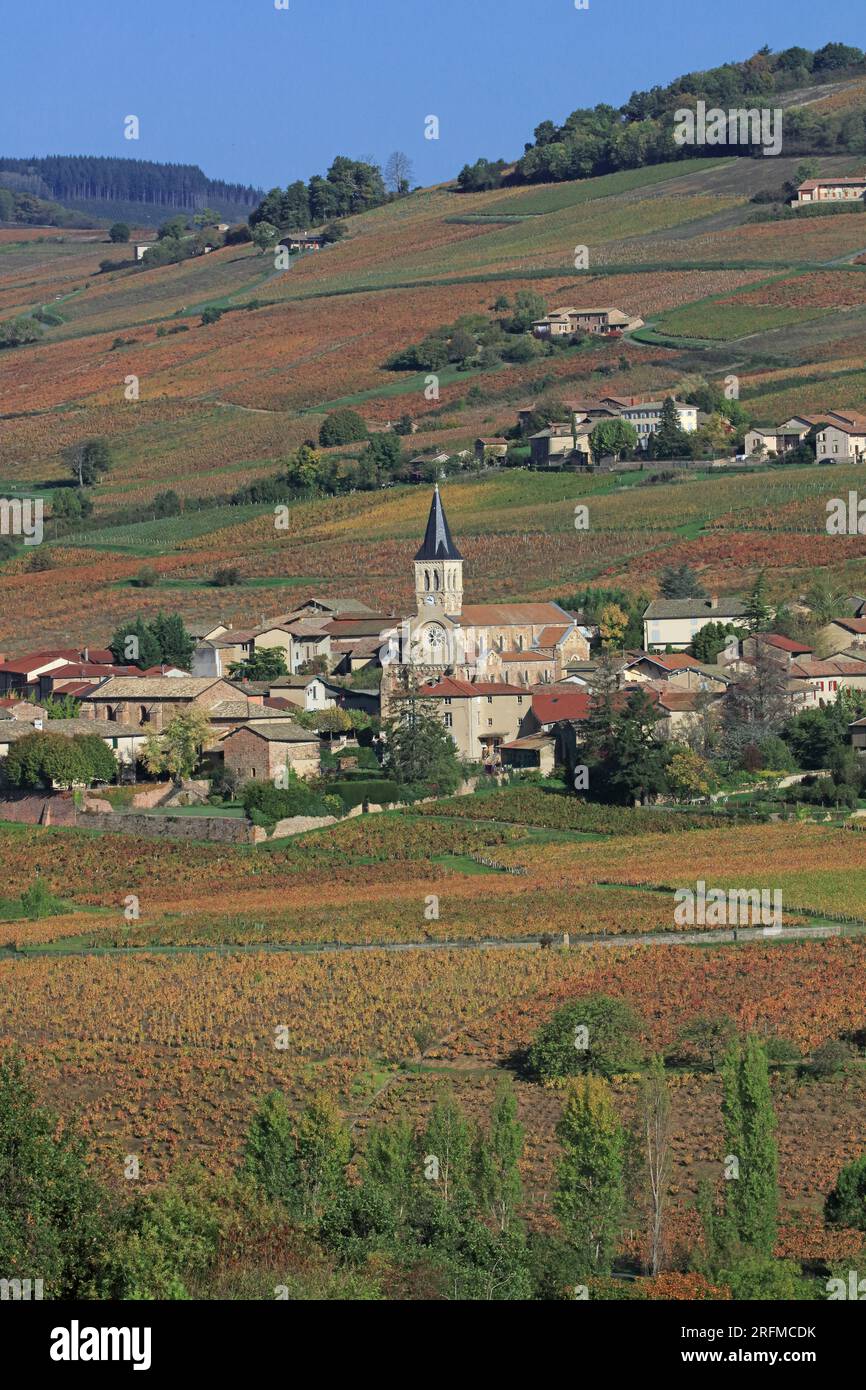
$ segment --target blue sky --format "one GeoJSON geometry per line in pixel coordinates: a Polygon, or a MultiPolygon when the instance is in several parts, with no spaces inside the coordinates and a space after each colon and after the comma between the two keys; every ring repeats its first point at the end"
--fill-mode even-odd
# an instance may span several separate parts
{"type": "Polygon", "coordinates": [[[766,43],[776,50],[796,43],[813,48],[833,39],[863,46],[862,0],[763,0],[686,4],[681,0],[589,0],[589,10],[576,11],[573,0],[288,0],[288,10],[277,10],[273,0],[79,0],[74,4],[17,4],[3,0],[4,83],[0,120],[0,154],[19,157],[51,153],[112,154],[199,164],[209,176],[273,187],[324,170],[335,153],[384,159],[396,147],[411,155],[417,183],[441,181],[478,156],[515,157],[541,119],[561,119],[577,106],[606,101],[618,106],[635,89],[666,82],[681,72],[747,56],[766,43]],[[138,142],[123,139],[123,117],[137,114],[142,126],[138,142]],[[424,140],[424,119],[434,113],[440,120],[440,140],[424,140]]]}

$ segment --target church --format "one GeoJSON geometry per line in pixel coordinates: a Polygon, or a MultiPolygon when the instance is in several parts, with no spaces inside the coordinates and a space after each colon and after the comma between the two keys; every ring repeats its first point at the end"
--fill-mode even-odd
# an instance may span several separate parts
{"type": "Polygon", "coordinates": [[[383,655],[383,701],[408,679],[413,686],[448,675],[469,682],[503,683],[522,688],[555,683],[565,676],[567,663],[589,660],[589,639],[572,614],[553,602],[466,603],[464,597],[464,559],[453,540],[437,483],[434,490],[424,539],[414,558],[416,615],[406,619],[391,636],[387,655],[383,655]]]}

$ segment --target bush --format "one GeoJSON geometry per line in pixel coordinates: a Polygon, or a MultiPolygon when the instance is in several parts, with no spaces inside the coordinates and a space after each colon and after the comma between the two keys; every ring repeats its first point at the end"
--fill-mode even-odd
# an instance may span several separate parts
{"type": "Polygon", "coordinates": [[[55,915],[62,911],[62,905],[53,894],[44,878],[37,876],[34,881],[24,892],[21,897],[22,906],[24,914],[29,920],[38,920],[44,917],[55,915]]]}
{"type": "Polygon", "coordinates": [[[234,566],[222,567],[215,572],[212,578],[212,584],[216,587],[229,587],[237,585],[241,582],[240,570],[234,566]]]}
{"type": "Polygon", "coordinates": [[[225,245],[234,245],[248,243],[252,241],[252,234],[249,226],[245,223],[239,223],[229,227],[224,239],[225,245]]]}
{"type": "Polygon", "coordinates": [[[631,1071],[640,1064],[639,1024],[630,1007],[622,1001],[603,994],[593,994],[560,1008],[538,1032],[528,1051],[527,1060],[529,1072],[538,1080],[562,1079],[588,1072],[595,1072],[605,1076],[631,1071]]]}
{"type": "Polygon", "coordinates": [[[365,440],[368,435],[367,427],[362,417],[352,409],[343,409],[331,413],[322,424],[319,434],[319,442],[322,447],[327,447],[365,440]]]}
{"type": "Polygon", "coordinates": [[[801,1061],[801,1051],[791,1042],[786,1038],[771,1036],[764,1039],[764,1045],[767,1057],[768,1063],[777,1065],[801,1061]]]}
{"type": "Polygon", "coordinates": [[[329,792],[339,797],[348,809],[366,802],[377,804],[387,804],[401,800],[401,790],[394,781],[384,779],[354,780],[339,781],[329,784],[329,792]]]}
{"type": "Polygon", "coordinates": [[[854,1228],[862,1231],[866,1230],[866,1154],[863,1154],[850,1164],[842,1168],[833,1189],[828,1195],[825,1202],[825,1217],[828,1223],[854,1228]]]}
{"type": "Polygon", "coordinates": [[[241,801],[248,816],[258,825],[272,828],[279,820],[299,816],[319,817],[333,814],[322,797],[315,793],[299,779],[290,776],[288,787],[278,788],[271,782],[248,781],[242,788],[241,801]]]}
{"type": "Polygon", "coordinates": [[[695,1065],[716,1072],[724,1056],[736,1039],[737,1033],[736,1023],[728,1015],[698,1015],[679,1032],[672,1054],[680,1061],[695,1065]]]}
{"type": "Polygon", "coordinates": [[[799,1265],[790,1260],[774,1259],[760,1254],[746,1255],[731,1268],[720,1273],[718,1281],[730,1287],[732,1298],[737,1301],[794,1301],[807,1300],[814,1297],[814,1286],[803,1278],[799,1265]]]}
{"type": "Polygon", "coordinates": [[[828,1039],[813,1051],[808,1070],[810,1074],[816,1078],[825,1079],[840,1075],[844,1072],[852,1057],[852,1049],[849,1044],[835,1039],[828,1039]]]}
{"type": "Polygon", "coordinates": [[[145,565],[141,567],[131,581],[134,587],[143,588],[149,588],[155,586],[158,582],[160,577],[158,572],[154,567],[145,565]]]}

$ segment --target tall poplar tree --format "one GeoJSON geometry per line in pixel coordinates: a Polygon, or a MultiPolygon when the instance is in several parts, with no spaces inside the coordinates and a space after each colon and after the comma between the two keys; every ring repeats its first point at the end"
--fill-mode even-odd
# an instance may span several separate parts
{"type": "Polygon", "coordinates": [[[625,1134],[612,1105],[609,1087],[601,1077],[588,1075],[571,1084],[566,1104],[556,1132],[563,1149],[563,1155],[557,1167],[557,1187],[554,1199],[554,1208],[576,1257],[577,1277],[608,1274],[611,1268],[624,1208],[625,1134]]]}
{"type": "Polygon", "coordinates": [[[766,1256],[772,1255],[777,1235],[778,1201],[778,1152],[775,1137],[776,1117],[772,1102],[766,1052],[756,1035],[750,1035],[744,1043],[736,1043],[727,1056],[722,1068],[724,1091],[722,1110],[725,1126],[726,1162],[736,1159],[736,1167],[731,1164],[734,1175],[725,1182],[725,1212],[731,1235],[742,1244],[766,1256]]]}

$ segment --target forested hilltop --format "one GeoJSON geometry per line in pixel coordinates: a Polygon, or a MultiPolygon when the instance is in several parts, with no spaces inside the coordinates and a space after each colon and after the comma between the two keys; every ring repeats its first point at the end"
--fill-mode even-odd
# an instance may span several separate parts
{"type": "Polygon", "coordinates": [[[57,200],[70,207],[83,206],[92,211],[94,204],[134,204],[152,208],[193,212],[212,206],[228,219],[246,215],[260,202],[263,191],[252,186],[209,179],[197,165],[166,163],[116,157],[81,155],[53,155],[23,159],[0,157],[0,188],[41,198],[57,200]]]}
{"type": "MultiPolygon", "coordinates": [[[[509,184],[572,180],[702,154],[717,157],[726,147],[679,145],[674,140],[674,113],[704,100],[709,107],[782,106],[785,154],[866,154],[866,83],[866,55],[861,48],[830,42],[816,52],[797,46],[775,53],[766,46],[746,60],[685,74],[669,84],[634,93],[620,108],[605,104],[574,110],[561,126],[547,119],[538,126],[517,163],[482,158],[460,170],[458,185],[464,191],[477,191],[509,184]],[[850,101],[837,91],[838,85],[849,83],[850,101]]],[[[750,153],[749,147],[736,145],[728,153],[750,153]]]]}

